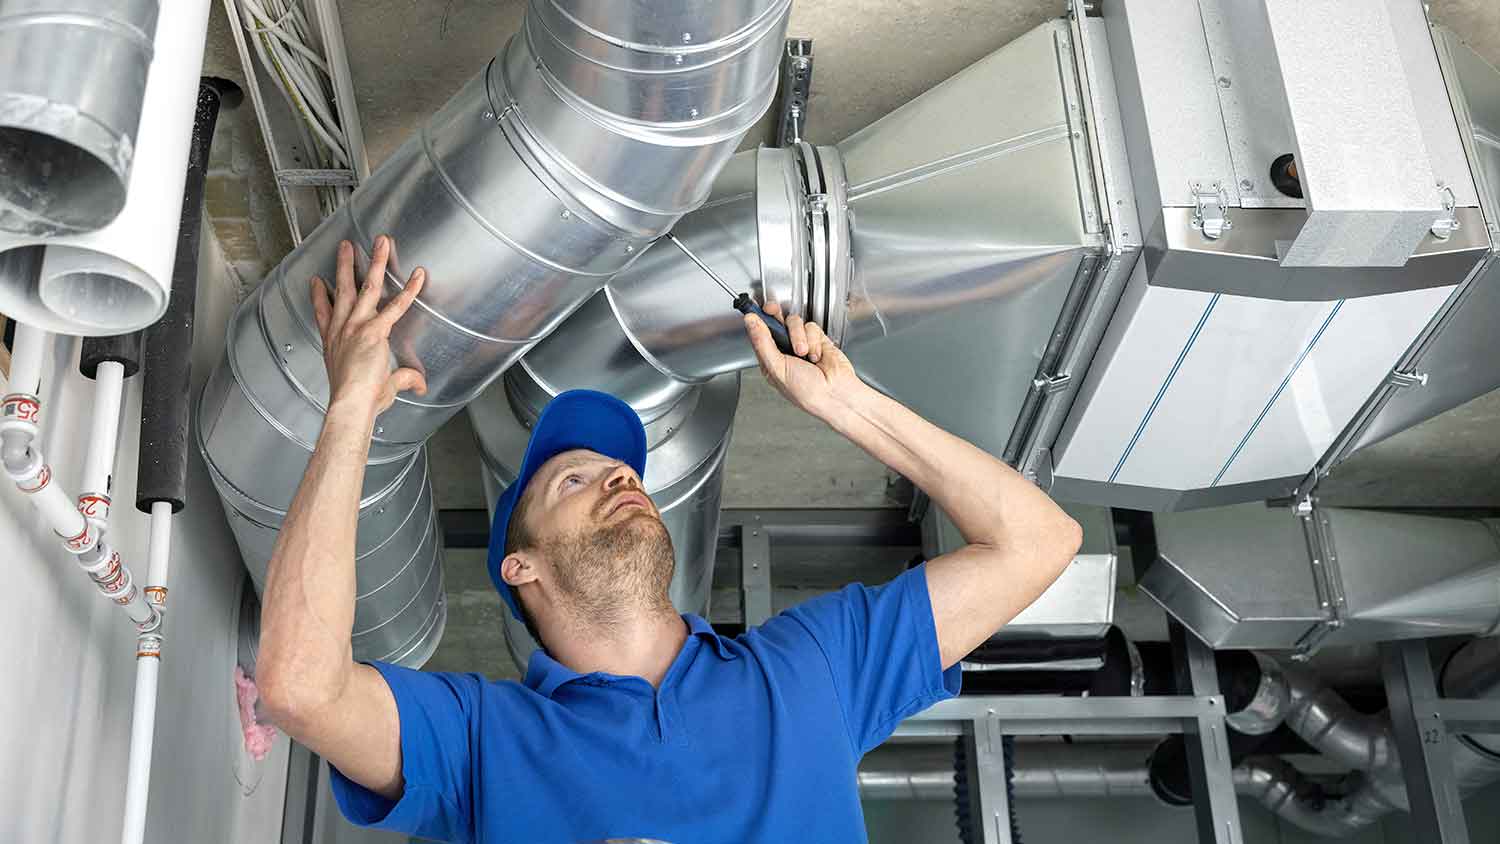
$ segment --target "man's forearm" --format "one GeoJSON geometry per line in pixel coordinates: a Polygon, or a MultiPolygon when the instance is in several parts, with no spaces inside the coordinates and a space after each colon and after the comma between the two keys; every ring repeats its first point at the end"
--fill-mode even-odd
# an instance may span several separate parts
{"type": "Polygon", "coordinates": [[[825,416],[833,428],[924,491],[945,511],[968,543],[998,546],[1015,542],[1028,542],[1035,535],[1071,528],[1071,520],[1044,493],[1002,461],[970,443],[934,425],[897,402],[866,386],[825,416]]]}
{"type": "Polygon", "coordinates": [[[351,666],[351,637],[355,599],[355,537],[360,497],[374,416],[370,407],[334,407],[329,410],[306,473],[295,496],[270,561],[263,599],[259,679],[269,697],[280,692],[281,703],[313,706],[338,692],[351,666]],[[294,693],[302,700],[285,700],[294,693]]]}

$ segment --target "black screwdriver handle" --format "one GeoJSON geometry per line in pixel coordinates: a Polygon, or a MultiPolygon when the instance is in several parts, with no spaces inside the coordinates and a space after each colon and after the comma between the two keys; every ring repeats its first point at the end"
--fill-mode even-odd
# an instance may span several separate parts
{"type": "Polygon", "coordinates": [[[743,314],[754,314],[758,316],[770,331],[778,349],[784,354],[794,354],[791,340],[787,329],[783,323],[768,314],[750,298],[747,293],[740,293],[735,299],[733,303],[734,308],[743,314]]]}

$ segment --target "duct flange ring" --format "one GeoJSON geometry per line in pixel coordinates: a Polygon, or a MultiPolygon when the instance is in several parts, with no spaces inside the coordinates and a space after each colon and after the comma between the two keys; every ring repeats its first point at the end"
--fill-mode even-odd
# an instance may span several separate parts
{"type": "Polygon", "coordinates": [[[809,298],[812,310],[810,318],[819,324],[835,344],[842,344],[847,324],[847,303],[851,269],[849,224],[846,203],[847,186],[841,158],[836,148],[829,146],[817,147],[799,142],[798,149],[808,176],[808,210],[812,242],[809,298]]]}
{"type": "Polygon", "coordinates": [[[761,148],[756,151],[756,215],[763,302],[774,300],[780,303],[788,314],[807,315],[809,303],[806,261],[809,253],[806,221],[808,212],[806,196],[791,148],[761,148]]]}

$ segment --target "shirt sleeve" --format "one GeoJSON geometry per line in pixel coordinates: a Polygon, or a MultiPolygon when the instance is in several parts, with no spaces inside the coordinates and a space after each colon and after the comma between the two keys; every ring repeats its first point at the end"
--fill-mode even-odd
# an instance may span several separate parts
{"type": "Polygon", "coordinates": [[[928,590],[924,563],[875,588],[853,583],[840,591],[812,599],[782,614],[805,627],[826,657],[856,753],[864,754],[888,738],[900,721],[938,702],[959,694],[962,672],[957,664],[943,671],[928,590]]]}
{"type": "Polygon", "coordinates": [[[392,801],[352,781],[330,764],[332,793],[342,813],[352,823],[440,841],[467,842],[474,839],[471,750],[472,724],[477,715],[484,678],[477,674],[424,672],[374,660],[368,664],[377,669],[389,686],[397,704],[404,785],[400,799],[392,801]]]}

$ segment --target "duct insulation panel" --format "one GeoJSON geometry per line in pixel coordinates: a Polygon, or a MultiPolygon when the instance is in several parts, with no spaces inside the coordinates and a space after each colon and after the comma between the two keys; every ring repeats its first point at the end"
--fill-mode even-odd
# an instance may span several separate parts
{"type": "MultiPolygon", "coordinates": [[[[1329,96],[1305,87],[1317,69],[1319,39],[1283,38],[1256,3],[1134,1],[1105,6],[1109,62],[1087,70],[1116,87],[1138,214],[1146,233],[1142,260],[1136,264],[1053,448],[1053,494],[1073,501],[1155,510],[1221,505],[1285,495],[1330,447],[1447,307],[1450,299],[1490,255],[1490,245],[1469,160],[1427,26],[1415,4],[1384,3],[1378,23],[1411,106],[1402,119],[1415,134],[1398,154],[1418,156],[1435,177],[1458,229],[1427,232],[1396,267],[1381,257],[1360,262],[1287,260],[1288,250],[1304,236],[1319,193],[1300,198],[1280,192],[1267,178],[1277,157],[1304,147],[1366,149],[1373,141],[1365,135],[1330,136],[1339,130],[1309,116],[1305,99],[1329,96]]],[[[1369,175],[1319,168],[1323,196],[1354,195],[1369,175]]],[[[1370,84],[1340,90],[1344,110],[1366,108],[1384,95],[1370,84]]],[[[1317,241],[1326,259],[1340,247],[1327,239],[1317,241]]],[[[1362,242],[1351,228],[1346,245],[1362,242]]]]}

